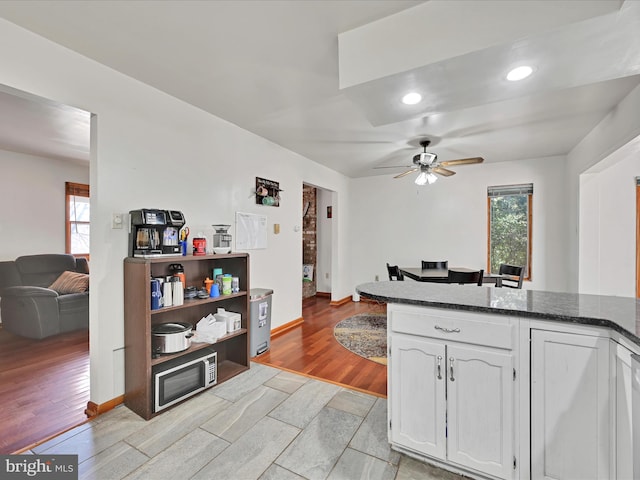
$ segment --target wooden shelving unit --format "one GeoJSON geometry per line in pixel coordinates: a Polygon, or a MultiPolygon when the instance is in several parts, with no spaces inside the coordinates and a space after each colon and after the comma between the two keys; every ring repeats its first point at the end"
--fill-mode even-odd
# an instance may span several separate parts
{"type": "Polygon", "coordinates": [[[249,282],[249,254],[243,253],[222,255],[190,256],[150,258],[127,257],[124,261],[125,374],[125,404],[143,418],[149,419],[156,415],[153,408],[152,367],[207,347],[213,348],[217,353],[218,385],[249,368],[250,289],[249,282]],[[194,343],[185,351],[152,358],[151,325],[167,322],[188,322],[195,326],[202,317],[215,312],[218,307],[241,314],[241,329],[221,338],[214,344],[194,343]],[[240,292],[214,298],[185,300],[183,305],[151,310],[150,305],[151,293],[150,278],[170,276],[169,265],[177,263],[183,265],[187,285],[201,288],[206,277],[212,278],[213,268],[222,268],[223,272],[239,278],[240,292]]]}

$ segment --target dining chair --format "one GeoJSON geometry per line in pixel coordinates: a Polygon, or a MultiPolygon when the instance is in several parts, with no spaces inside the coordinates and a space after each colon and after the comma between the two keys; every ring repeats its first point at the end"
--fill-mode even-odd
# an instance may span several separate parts
{"type": "Polygon", "coordinates": [[[522,287],[524,276],[524,267],[505,264],[501,264],[499,270],[499,274],[505,276],[501,280],[502,287],[521,289],[522,287]]]}
{"type": "Polygon", "coordinates": [[[465,284],[476,284],[481,287],[483,283],[484,270],[482,268],[481,270],[468,272],[464,272],[452,270],[448,271],[448,283],[465,284]]]}
{"type": "Polygon", "coordinates": [[[392,266],[388,263],[386,263],[389,277],[389,280],[404,281],[404,277],[398,266],[392,266]]]}
{"type": "Polygon", "coordinates": [[[420,263],[422,263],[422,269],[444,269],[444,270],[448,269],[448,261],[424,261],[424,260],[420,263]]]}

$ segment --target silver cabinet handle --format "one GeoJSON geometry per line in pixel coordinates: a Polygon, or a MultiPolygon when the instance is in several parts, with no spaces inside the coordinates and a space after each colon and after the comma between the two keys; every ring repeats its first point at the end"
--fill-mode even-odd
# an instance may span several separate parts
{"type": "Polygon", "coordinates": [[[451,356],[449,360],[450,364],[450,381],[455,381],[454,374],[453,366],[454,362],[454,358],[452,357],[451,356]]]}
{"type": "Polygon", "coordinates": [[[437,355],[437,379],[441,380],[442,379],[441,370],[441,366],[442,356],[437,355]]]}
{"type": "Polygon", "coordinates": [[[438,325],[436,325],[433,327],[437,330],[444,331],[442,332],[449,333],[460,333],[460,328],[448,329],[450,328],[441,327],[438,325]]]}

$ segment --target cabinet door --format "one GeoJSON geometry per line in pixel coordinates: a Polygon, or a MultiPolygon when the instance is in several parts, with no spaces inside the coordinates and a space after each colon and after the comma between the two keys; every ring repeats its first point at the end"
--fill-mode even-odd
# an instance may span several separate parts
{"type": "Polygon", "coordinates": [[[537,479],[575,479],[583,480],[611,478],[610,445],[609,339],[592,336],[537,330],[531,330],[531,477],[537,479]]]}
{"type": "Polygon", "coordinates": [[[478,347],[449,344],[447,348],[447,405],[448,427],[448,461],[501,478],[513,478],[514,437],[513,398],[514,392],[513,357],[510,352],[501,353],[478,347]]]}
{"type": "Polygon", "coordinates": [[[419,338],[393,334],[391,340],[389,409],[391,422],[390,438],[391,442],[424,454],[443,459],[446,453],[445,371],[445,348],[443,344],[432,342],[419,338]]]}
{"type": "Polygon", "coordinates": [[[626,348],[612,341],[610,346],[613,348],[612,357],[615,362],[615,389],[616,393],[615,402],[615,414],[616,418],[615,427],[615,450],[616,478],[619,480],[633,480],[633,443],[632,420],[632,385],[631,358],[632,352],[626,348]]]}

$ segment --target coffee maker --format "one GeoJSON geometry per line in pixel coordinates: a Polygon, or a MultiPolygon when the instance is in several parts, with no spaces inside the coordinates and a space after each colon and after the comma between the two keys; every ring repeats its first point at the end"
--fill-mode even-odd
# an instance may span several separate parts
{"type": "Polygon", "coordinates": [[[185,223],[184,215],[179,211],[151,209],[130,210],[129,245],[129,256],[140,257],[181,256],[181,250],[179,242],[179,231],[185,223]]]}

